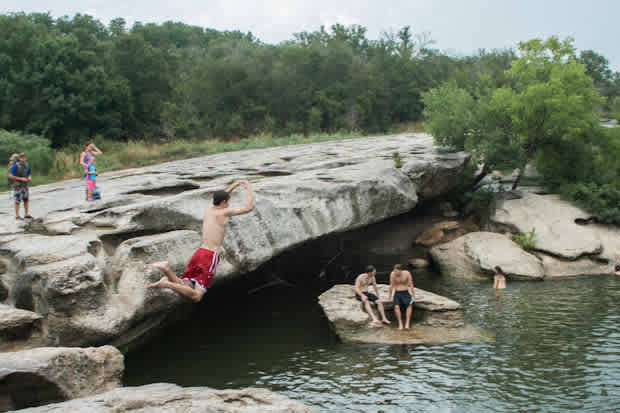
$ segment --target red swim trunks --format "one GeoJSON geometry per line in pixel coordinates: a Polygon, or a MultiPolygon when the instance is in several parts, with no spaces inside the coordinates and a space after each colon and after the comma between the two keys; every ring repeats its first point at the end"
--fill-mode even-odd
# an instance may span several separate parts
{"type": "Polygon", "coordinates": [[[184,274],[181,278],[182,280],[186,280],[193,286],[195,284],[199,286],[205,293],[210,286],[215,273],[216,267],[220,260],[220,254],[216,252],[203,248],[199,248],[193,255],[185,270],[184,274]]]}

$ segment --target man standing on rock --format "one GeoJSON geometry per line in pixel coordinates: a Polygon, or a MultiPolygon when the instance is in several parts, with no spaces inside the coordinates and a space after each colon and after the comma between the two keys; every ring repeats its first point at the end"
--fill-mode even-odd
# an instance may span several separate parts
{"type": "Polygon", "coordinates": [[[376,303],[379,312],[382,318],[383,323],[390,324],[390,322],[386,317],[383,305],[380,299],[375,277],[376,273],[375,267],[371,265],[366,267],[366,272],[357,276],[354,287],[353,289],[357,300],[362,302],[367,313],[371,316],[373,324],[379,324],[379,321],[372,310],[370,302],[376,303]],[[377,295],[367,292],[367,291],[370,284],[372,284],[377,295]]]}
{"type": "Polygon", "coordinates": [[[227,222],[231,216],[249,213],[253,208],[253,199],[252,188],[249,182],[244,179],[233,183],[225,190],[216,191],[213,196],[213,205],[205,210],[203,221],[202,245],[193,255],[187,267],[183,276],[179,278],[170,268],[167,261],[155,263],[151,265],[166,274],[158,281],[149,285],[148,288],[169,288],[189,298],[195,302],[199,302],[207,291],[210,286],[215,273],[216,267],[220,260],[220,251],[226,230],[227,222]],[[245,206],[237,208],[229,208],[230,193],[239,186],[246,187],[247,197],[245,206]]]}
{"type": "Polygon", "coordinates": [[[411,273],[406,270],[402,270],[401,264],[396,264],[390,275],[389,297],[392,297],[392,291],[394,291],[393,299],[394,309],[399,325],[399,330],[403,330],[402,312],[406,312],[406,322],[404,328],[409,330],[412,313],[412,307],[415,297],[415,291],[411,273]]]}
{"type": "Polygon", "coordinates": [[[31,179],[31,168],[26,162],[26,157],[24,153],[20,153],[18,156],[18,161],[13,164],[8,173],[9,182],[12,182],[14,186],[14,191],[13,195],[14,197],[16,220],[23,220],[19,213],[20,207],[20,203],[23,202],[24,206],[24,218],[28,219],[32,219],[29,213],[29,191],[28,184],[31,179]]]}

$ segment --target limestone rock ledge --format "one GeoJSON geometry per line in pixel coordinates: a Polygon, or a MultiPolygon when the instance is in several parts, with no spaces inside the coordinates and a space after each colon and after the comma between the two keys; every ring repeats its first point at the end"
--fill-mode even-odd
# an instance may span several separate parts
{"type": "Polygon", "coordinates": [[[118,350],[110,345],[96,348],[39,348],[14,352],[0,353],[0,411],[4,411],[58,402],[103,392],[119,387],[124,369],[124,358],[118,350]]]}
{"type": "MultiPolygon", "coordinates": [[[[442,153],[435,148],[432,137],[424,134],[406,134],[225,153],[147,167],[101,174],[97,180],[105,199],[91,203],[84,202],[84,180],[72,180],[31,188],[31,212],[38,219],[27,227],[16,223],[11,205],[0,205],[0,296],[7,305],[42,315],[40,345],[67,346],[87,346],[113,343],[120,346],[160,324],[168,313],[182,305],[183,299],[171,291],[145,289],[146,285],[161,276],[148,265],[154,261],[169,260],[174,271],[182,272],[193,251],[199,246],[203,211],[212,201],[212,193],[229,185],[233,179],[251,179],[255,195],[255,208],[251,213],[231,219],[222,250],[222,258],[214,283],[250,272],[278,255],[299,245],[326,235],[360,228],[409,211],[417,205],[418,199],[437,196],[455,187],[470,155],[463,153],[442,153]],[[391,155],[397,151],[404,162],[401,168],[396,168],[391,155]]],[[[238,206],[245,202],[244,190],[232,192],[231,205],[238,206]]]]}
{"type": "Polygon", "coordinates": [[[120,388],[97,395],[56,404],[22,410],[22,412],[35,413],[69,412],[84,413],[163,412],[201,412],[246,413],[253,412],[314,413],[315,409],[307,406],[265,389],[253,388],[238,390],[213,390],[208,388],[194,387],[184,388],[173,384],[163,383],[158,383],[137,387],[128,387],[120,388]]]}
{"type": "Polygon", "coordinates": [[[364,310],[360,301],[356,300],[353,291],[353,286],[340,284],[331,288],[319,296],[319,302],[336,334],[343,341],[385,344],[445,344],[457,342],[487,342],[492,340],[491,336],[464,322],[460,304],[448,298],[417,288],[415,290],[415,296],[414,309],[411,328],[407,330],[398,330],[396,318],[393,313],[393,304],[391,300],[387,300],[389,285],[378,284],[380,298],[386,310],[386,314],[392,323],[391,325],[374,326],[370,324],[371,319],[364,310]]]}

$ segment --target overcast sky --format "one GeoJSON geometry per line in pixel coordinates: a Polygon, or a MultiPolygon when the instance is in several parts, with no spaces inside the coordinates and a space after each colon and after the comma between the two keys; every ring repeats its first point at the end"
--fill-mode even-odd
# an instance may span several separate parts
{"type": "Polygon", "coordinates": [[[135,21],[160,23],[170,20],[221,30],[250,31],[263,42],[274,43],[291,39],[296,32],[317,30],[322,24],[328,27],[334,23],[362,25],[368,29],[367,38],[377,39],[382,31],[397,31],[408,24],[414,33],[428,32],[435,43],[434,47],[455,54],[471,54],[480,48],[490,49],[516,47],[519,41],[554,35],[561,37],[572,36],[579,50],[591,49],[605,56],[613,70],[620,71],[620,0],[387,0],[383,1],[359,0],[177,0],[170,1],[154,0],[1,0],[0,13],[18,12],[49,12],[55,17],[80,13],[91,15],[106,24],[115,17],[124,17],[130,27],[135,21]]]}

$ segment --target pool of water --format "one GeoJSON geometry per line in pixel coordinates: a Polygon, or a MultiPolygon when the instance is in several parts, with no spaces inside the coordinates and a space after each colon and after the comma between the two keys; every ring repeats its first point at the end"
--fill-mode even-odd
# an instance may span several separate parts
{"type": "Polygon", "coordinates": [[[268,288],[251,295],[238,291],[211,291],[189,319],[168,328],[163,336],[126,358],[125,385],[139,385],[156,382],[170,382],[185,386],[205,386],[217,388],[265,387],[323,411],[530,411],[615,411],[620,404],[620,277],[600,276],[538,282],[509,282],[508,288],[500,294],[494,293],[490,283],[466,281],[419,272],[413,275],[417,286],[454,299],[463,304],[467,322],[494,334],[497,341],[487,344],[415,345],[366,345],[341,343],[333,334],[315,298],[323,291],[305,286],[268,288]]]}

